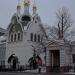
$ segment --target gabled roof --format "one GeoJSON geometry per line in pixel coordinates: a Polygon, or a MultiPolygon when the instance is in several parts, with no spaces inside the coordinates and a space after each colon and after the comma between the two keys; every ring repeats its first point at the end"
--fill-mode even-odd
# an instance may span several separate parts
{"type": "Polygon", "coordinates": [[[17,14],[16,13],[12,16],[11,21],[7,29],[9,31],[13,25],[17,24],[21,26],[23,32],[23,27],[21,23],[17,14]]]}

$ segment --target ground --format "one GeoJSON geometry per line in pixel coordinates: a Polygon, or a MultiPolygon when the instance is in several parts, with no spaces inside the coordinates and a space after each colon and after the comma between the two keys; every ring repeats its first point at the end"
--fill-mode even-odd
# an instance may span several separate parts
{"type": "MultiPolygon", "coordinates": [[[[35,73],[28,73],[22,72],[24,73],[20,72],[21,73],[17,72],[19,73],[11,72],[0,72],[0,75],[73,75],[71,74],[66,74],[54,73],[41,73],[43,74],[35,73]]],[[[75,74],[74,73],[74,75],[75,75],[75,74]]]]}

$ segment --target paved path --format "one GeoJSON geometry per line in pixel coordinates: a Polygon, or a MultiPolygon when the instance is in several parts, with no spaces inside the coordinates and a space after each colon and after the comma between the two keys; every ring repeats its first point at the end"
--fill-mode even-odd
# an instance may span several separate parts
{"type": "Polygon", "coordinates": [[[0,75],[75,75],[75,73],[70,72],[68,73],[39,73],[41,74],[37,73],[32,73],[28,72],[30,73],[24,72],[0,72],[0,75]]]}
{"type": "Polygon", "coordinates": [[[21,73],[9,72],[0,72],[0,75],[47,75],[49,74],[44,74],[32,73],[21,73]]]}

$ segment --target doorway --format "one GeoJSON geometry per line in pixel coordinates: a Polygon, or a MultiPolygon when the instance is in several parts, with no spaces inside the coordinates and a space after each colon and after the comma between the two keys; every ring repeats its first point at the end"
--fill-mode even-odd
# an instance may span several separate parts
{"type": "Polygon", "coordinates": [[[51,64],[53,69],[58,69],[60,66],[60,51],[58,50],[51,50],[51,64]]]}

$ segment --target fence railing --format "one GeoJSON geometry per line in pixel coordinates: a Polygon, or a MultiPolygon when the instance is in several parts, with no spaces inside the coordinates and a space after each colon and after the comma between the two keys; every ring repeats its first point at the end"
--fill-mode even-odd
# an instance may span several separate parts
{"type": "MultiPolygon", "coordinates": [[[[25,65],[18,65],[17,64],[16,69],[13,69],[12,65],[0,65],[0,72],[15,71],[22,71],[34,69],[30,67],[31,66],[25,65]]],[[[62,68],[58,66],[54,66],[52,69],[51,66],[49,72],[70,72],[72,69],[75,73],[75,66],[70,66],[62,67],[62,68]]],[[[41,69],[43,67],[42,65],[41,69]]]]}
{"type": "Polygon", "coordinates": [[[47,72],[71,72],[71,71],[75,72],[75,66],[62,66],[64,67],[56,66],[51,66],[45,69],[49,71],[47,72]]]}
{"type": "Polygon", "coordinates": [[[0,65],[0,71],[21,71],[29,69],[29,66],[25,65],[20,65],[16,66],[15,70],[12,66],[13,65],[0,65]]]}

